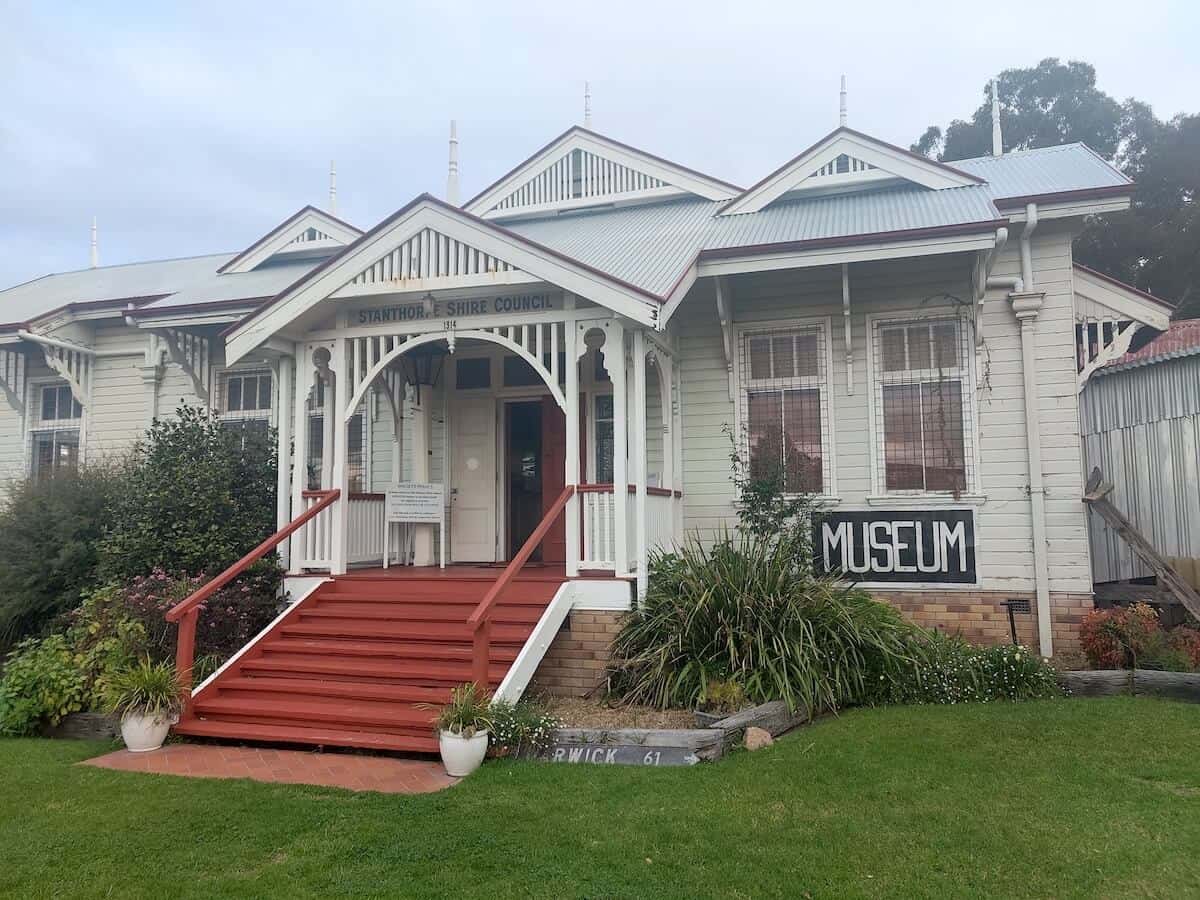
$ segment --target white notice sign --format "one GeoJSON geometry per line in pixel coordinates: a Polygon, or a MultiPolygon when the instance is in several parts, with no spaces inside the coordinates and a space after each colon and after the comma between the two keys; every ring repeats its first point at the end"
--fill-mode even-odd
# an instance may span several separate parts
{"type": "Polygon", "coordinates": [[[393,485],[386,491],[385,516],[387,522],[440,524],[444,517],[444,490],[441,484],[414,482],[402,482],[393,485]]]}
{"type": "Polygon", "coordinates": [[[411,562],[413,529],[404,526],[415,524],[435,524],[440,526],[440,564],[443,570],[446,566],[447,545],[445,523],[445,493],[443,484],[415,482],[400,482],[390,486],[386,492],[383,526],[383,566],[387,569],[392,548],[390,530],[394,524],[400,525],[401,537],[400,563],[411,562]]]}

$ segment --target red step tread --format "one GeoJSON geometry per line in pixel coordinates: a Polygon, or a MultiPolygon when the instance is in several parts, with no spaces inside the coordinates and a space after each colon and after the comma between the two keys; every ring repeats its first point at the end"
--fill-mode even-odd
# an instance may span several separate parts
{"type": "Polygon", "coordinates": [[[200,720],[189,717],[175,726],[176,733],[185,735],[276,743],[286,743],[310,746],[335,746],[382,750],[430,753],[438,752],[437,739],[431,735],[426,736],[340,729],[328,727],[312,727],[268,725],[217,720],[200,720]]]}
{"type": "MultiPolygon", "coordinates": [[[[329,619],[293,621],[293,616],[279,625],[277,633],[286,636],[321,637],[391,641],[417,640],[471,644],[474,632],[464,623],[422,623],[358,622],[339,618],[329,619]]],[[[533,625],[499,624],[491,628],[491,643],[523,644],[532,632],[533,625]]]]}
{"type": "MultiPolygon", "coordinates": [[[[272,651],[375,658],[387,658],[448,661],[469,661],[472,657],[472,648],[469,642],[453,642],[366,640],[343,639],[331,637],[300,637],[290,633],[277,637],[269,637],[261,647],[272,651]]],[[[489,649],[492,661],[515,661],[520,649],[515,645],[497,645],[494,641],[489,649]]]]}
{"type": "Polygon", "coordinates": [[[365,682],[349,682],[296,678],[275,678],[268,676],[242,676],[226,679],[213,687],[220,693],[248,693],[274,695],[290,695],[294,694],[340,698],[389,701],[404,703],[443,703],[449,699],[449,688],[408,685],[393,685],[365,682]]]}
{"type": "Polygon", "coordinates": [[[352,728],[364,727],[370,730],[389,730],[399,732],[428,729],[436,715],[433,711],[420,709],[414,704],[393,703],[377,701],[356,701],[313,697],[288,700],[260,700],[241,698],[219,697],[198,701],[194,707],[194,714],[204,718],[237,717],[243,719],[290,720],[302,725],[309,722],[331,723],[352,728]]]}
{"type": "MultiPolygon", "coordinates": [[[[262,672],[296,672],[394,680],[422,684],[438,683],[461,684],[471,678],[471,664],[430,664],[404,666],[393,663],[389,664],[367,663],[355,660],[331,658],[304,658],[296,659],[286,655],[264,653],[263,657],[245,661],[242,666],[243,671],[262,672]]],[[[489,680],[498,684],[507,673],[509,666],[503,663],[490,665],[489,680]]]]}

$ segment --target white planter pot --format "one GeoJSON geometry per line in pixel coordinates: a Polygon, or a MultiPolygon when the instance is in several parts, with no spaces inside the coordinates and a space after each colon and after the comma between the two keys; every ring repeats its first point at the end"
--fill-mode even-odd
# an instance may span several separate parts
{"type": "Polygon", "coordinates": [[[152,716],[137,714],[127,714],[121,720],[121,733],[127,749],[132,752],[144,752],[159,749],[165,741],[172,723],[169,716],[162,714],[152,716]]]}
{"type": "Polygon", "coordinates": [[[442,761],[448,775],[456,777],[464,777],[475,771],[483,762],[488,746],[488,732],[482,730],[470,738],[442,730],[439,735],[439,744],[442,761]]]}

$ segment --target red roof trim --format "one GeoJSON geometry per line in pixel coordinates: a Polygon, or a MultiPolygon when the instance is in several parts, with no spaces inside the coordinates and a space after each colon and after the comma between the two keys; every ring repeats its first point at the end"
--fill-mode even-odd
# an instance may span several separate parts
{"type": "Polygon", "coordinates": [[[337,217],[332,215],[309,204],[302,208],[279,225],[258,239],[232,259],[223,264],[217,271],[220,275],[224,273],[267,241],[292,225],[301,217],[311,212],[316,213],[360,235],[364,234],[362,230],[337,217]]]}
{"type": "Polygon", "coordinates": [[[1073,267],[1114,286],[1137,295],[1142,298],[1162,306],[1166,311],[1175,311],[1177,305],[1165,300],[1082,264],[1075,262],[1073,267]]]}
{"type": "Polygon", "coordinates": [[[472,205],[557,144],[562,142],[572,134],[578,133],[590,136],[659,163],[664,164],[731,189],[736,192],[743,190],[739,186],[632,146],[599,133],[579,126],[573,126],[543,146],[474,196],[463,205],[464,209],[472,205]]]}
{"type": "Polygon", "coordinates": [[[849,134],[901,154],[968,179],[978,184],[985,184],[986,180],[978,176],[962,171],[942,162],[937,161],[881,140],[865,133],[842,126],[824,136],[761,179],[736,197],[732,198],[717,211],[717,215],[722,214],[725,209],[752,194],[778,175],[795,165],[800,160],[839,134],[849,134]]]}
{"type": "Polygon", "coordinates": [[[68,313],[107,309],[122,309],[126,307],[139,307],[170,296],[170,293],[151,295],[142,295],[131,297],[113,298],[101,300],[77,301],[68,303],[39,314],[25,321],[0,324],[0,331],[12,331],[26,328],[32,323],[44,320],[51,317],[68,313]]]}
{"type": "Polygon", "coordinates": [[[890,240],[917,240],[928,237],[954,236],[960,234],[985,233],[1007,225],[1009,220],[1002,218],[970,223],[834,237],[713,249],[701,251],[698,258],[704,260],[734,258],[765,253],[776,253],[841,246],[852,246],[890,240]]]}
{"type": "Polygon", "coordinates": [[[1135,190],[1135,185],[1131,183],[1119,185],[1113,185],[1039,194],[1017,196],[994,199],[993,203],[999,208],[1014,208],[1023,206],[1029,203],[1063,202],[1082,199],[1097,199],[1114,196],[1124,196],[1131,195],[1135,190]]]}

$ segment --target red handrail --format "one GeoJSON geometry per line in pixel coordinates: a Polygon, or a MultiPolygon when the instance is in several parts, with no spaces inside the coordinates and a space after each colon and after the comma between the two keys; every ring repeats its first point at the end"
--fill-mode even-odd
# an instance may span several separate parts
{"type": "Polygon", "coordinates": [[[490,664],[490,640],[491,622],[488,616],[501,594],[523,567],[563,510],[575,491],[575,486],[567,485],[547,511],[539,524],[469,617],[467,623],[473,632],[472,667],[473,678],[479,691],[486,692],[488,685],[488,671],[490,664]]]}
{"type": "Polygon", "coordinates": [[[178,676],[184,689],[191,688],[191,672],[194,662],[196,628],[201,606],[204,602],[305,524],[334,503],[340,495],[339,489],[324,491],[305,491],[305,497],[321,497],[319,501],[264,541],[223,572],[166,612],[165,618],[169,623],[179,622],[176,655],[176,667],[178,676]]]}

